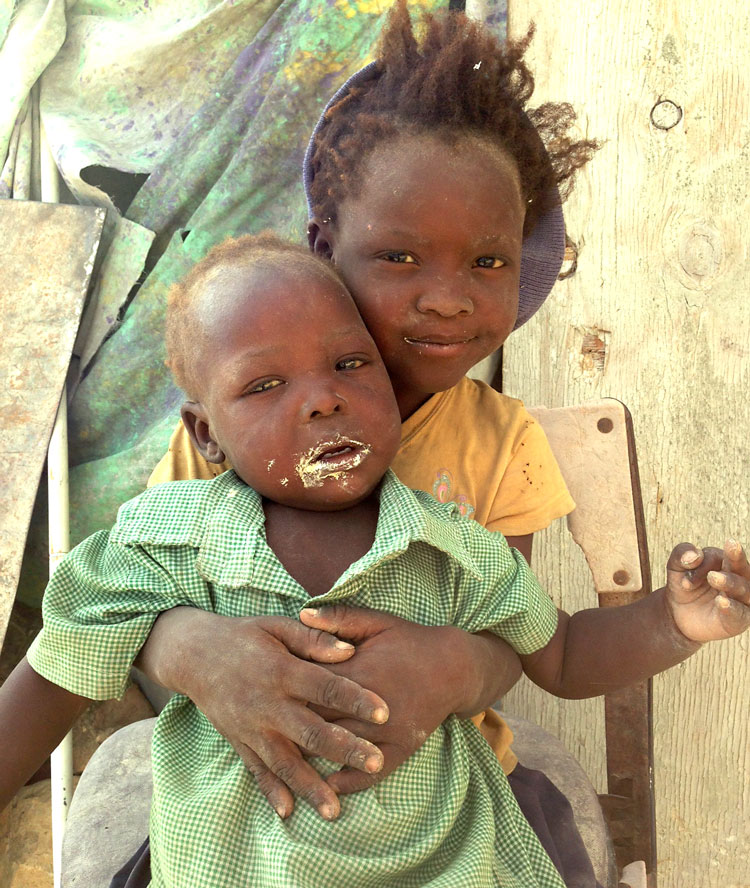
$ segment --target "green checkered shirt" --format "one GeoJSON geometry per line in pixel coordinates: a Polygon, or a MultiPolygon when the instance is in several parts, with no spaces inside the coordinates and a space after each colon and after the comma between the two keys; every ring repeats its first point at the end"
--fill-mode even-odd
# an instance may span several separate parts
{"type": "MultiPolygon", "coordinates": [[[[186,697],[177,694],[158,719],[153,745],[154,789],[151,818],[152,885],[167,888],[345,888],[430,886],[434,888],[535,888],[564,888],[560,877],[520,811],[496,756],[472,722],[450,717],[406,763],[372,789],[342,798],[342,814],[336,822],[325,822],[304,802],[282,821],[269,806],[233,749],[186,697]]],[[[44,600],[44,628],[28,654],[37,672],[77,694],[93,698],[119,697],[127,686],[130,667],[159,612],[183,604],[230,616],[277,614],[295,618],[311,599],[285,571],[266,543],[261,498],[230,471],[211,481],[188,481],[156,486],[122,507],[112,532],[99,532],[82,543],[57,569],[44,600]]],[[[459,515],[454,504],[439,504],[426,494],[409,490],[389,472],[382,485],[380,515],[374,545],[316,604],[339,601],[385,611],[418,623],[495,631],[521,653],[531,653],[547,643],[556,628],[556,611],[519,555],[500,536],[459,515]]],[[[325,776],[339,766],[314,758],[313,765],[325,776]]]]}

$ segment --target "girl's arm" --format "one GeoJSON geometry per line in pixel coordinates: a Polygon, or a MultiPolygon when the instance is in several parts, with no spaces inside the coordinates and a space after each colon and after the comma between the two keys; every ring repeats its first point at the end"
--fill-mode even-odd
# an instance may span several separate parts
{"type": "Polygon", "coordinates": [[[76,719],[89,703],[88,699],[71,693],[39,675],[24,658],[0,688],[0,747],[3,751],[0,761],[0,811],[8,804],[17,792],[44,762],[68,732],[76,719]]]}
{"type": "MultiPolygon", "coordinates": [[[[336,791],[357,791],[386,776],[422,745],[427,736],[452,712],[466,718],[490,706],[516,683],[521,673],[520,659],[506,643],[491,633],[470,634],[451,627],[428,628],[373,611],[338,606],[304,614],[306,625],[275,617],[277,637],[268,638],[260,618],[228,618],[185,607],[166,612],[158,618],[136,663],[148,676],[169,689],[187,695],[231,743],[255,777],[266,798],[282,817],[292,812],[295,794],[307,799],[323,816],[336,816],[340,804],[331,787],[303,760],[300,747],[345,765],[336,791]],[[373,713],[386,700],[390,714],[385,725],[373,713]],[[355,657],[353,646],[334,647],[336,634],[357,644],[355,657]],[[379,757],[376,773],[362,765],[375,754],[379,757]],[[312,703],[330,722],[314,716],[307,703],[312,703]],[[307,661],[326,663],[326,668],[307,661]]],[[[530,556],[530,540],[522,543],[530,556]]]]}
{"type": "Polygon", "coordinates": [[[389,708],[381,697],[348,678],[334,675],[322,665],[347,661],[355,652],[353,645],[286,617],[229,618],[187,607],[177,607],[158,617],[135,665],[163,687],[187,695],[237,751],[279,816],[288,817],[294,806],[292,792],[308,800],[326,820],[337,817],[340,809],[337,794],[304,759],[301,751],[322,756],[369,774],[380,770],[384,759],[378,747],[340,726],[329,724],[309,707],[314,704],[357,718],[362,724],[386,722],[389,708]]]}
{"type": "Polygon", "coordinates": [[[717,549],[696,550],[692,545],[682,544],[674,549],[667,565],[667,586],[632,605],[585,610],[570,616],[560,610],[557,631],[548,645],[536,653],[521,658],[525,673],[539,686],[557,696],[571,698],[596,696],[650,677],[686,659],[706,641],[717,640],[739,634],[750,626],[750,569],[742,548],[735,543],[728,543],[723,553],[717,549]]]}

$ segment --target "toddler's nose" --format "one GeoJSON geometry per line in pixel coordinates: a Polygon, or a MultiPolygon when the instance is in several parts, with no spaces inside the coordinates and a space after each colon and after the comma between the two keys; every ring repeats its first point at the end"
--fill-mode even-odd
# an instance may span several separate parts
{"type": "Polygon", "coordinates": [[[311,386],[303,402],[302,409],[303,420],[307,421],[341,412],[346,404],[344,397],[340,395],[332,385],[318,385],[311,386]]]}

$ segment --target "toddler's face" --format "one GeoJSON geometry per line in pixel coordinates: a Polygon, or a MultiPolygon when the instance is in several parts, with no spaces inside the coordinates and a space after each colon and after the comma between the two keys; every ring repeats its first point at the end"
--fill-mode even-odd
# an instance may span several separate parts
{"type": "Polygon", "coordinates": [[[243,480],[268,499],[299,508],[318,510],[340,509],[356,504],[370,494],[392,461],[400,442],[400,420],[391,384],[377,349],[346,290],[322,271],[241,266],[224,269],[205,286],[196,315],[207,338],[199,345],[197,375],[201,381],[200,402],[191,406],[204,425],[197,424],[195,437],[205,436],[215,442],[243,480]]]}
{"type": "Polygon", "coordinates": [[[516,319],[525,208],[515,164],[501,149],[477,137],[465,137],[452,147],[432,135],[409,135],[376,147],[364,166],[362,192],[342,201],[334,230],[320,229],[331,246],[333,260],[349,288],[385,362],[395,390],[402,417],[406,417],[430,395],[454,386],[474,364],[496,350],[511,332],[516,319]]]}

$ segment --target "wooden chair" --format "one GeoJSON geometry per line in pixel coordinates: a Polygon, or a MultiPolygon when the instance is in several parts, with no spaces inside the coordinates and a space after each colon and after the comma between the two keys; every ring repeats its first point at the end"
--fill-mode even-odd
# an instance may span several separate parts
{"type": "MultiPolygon", "coordinates": [[[[651,593],[651,581],[639,476],[631,416],[625,405],[613,398],[572,407],[530,410],[545,431],[577,507],[566,519],[573,539],[581,547],[590,568],[599,606],[612,607],[630,603],[651,593]]],[[[618,872],[634,886],[656,887],[656,862],[651,701],[651,680],[604,697],[608,793],[598,796],[612,839],[618,872]]],[[[514,722],[515,750],[525,765],[542,769],[552,778],[541,754],[536,754],[541,745],[533,740],[538,727],[514,722]]]]}
{"type": "MultiPolygon", "coordinates": [[[[648,682],[605,697],[608,793],[598,798],[585,773],[558,740],[535,725],[511,715],[507,716],[516,737],[514,748],[525,765],[544,770],[572,802],[576,818],[600,882],[608,888],[655,888],[655,852],[651,730],[651,690],[648,682]]],[[[572,408],[538,409],[531,411],[545,430],[578,508],[568,518],[569,529],[589,562],[600,606],[619,606],[650,593],[650,580],[638,475],[630,414],[622,403],[609,399],[572,408]]],[[[63,888],[107,888],[114,872],[130,857],[146,834],[150,792],[150,741],[153,719],[123,728],[100,747],[82,776],[71,806],[63,851],[63,888]]]]}

